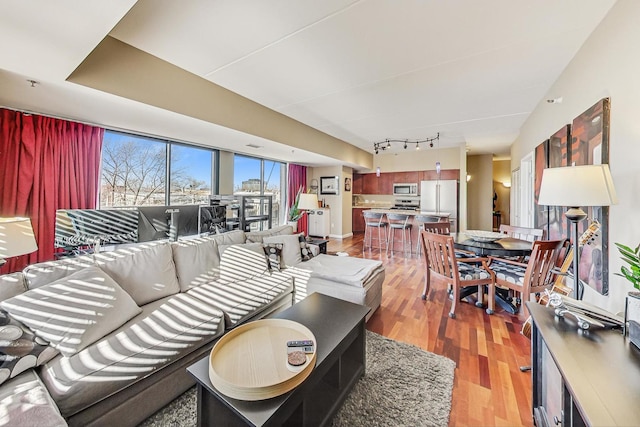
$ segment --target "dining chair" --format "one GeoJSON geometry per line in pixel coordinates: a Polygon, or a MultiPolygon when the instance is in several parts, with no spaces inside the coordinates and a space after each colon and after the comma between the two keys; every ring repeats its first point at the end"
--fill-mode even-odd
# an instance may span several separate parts
{"type": "Polygon", "coordinates": [[[406,256],[407,241],[408,239],[409,256],[412,255],[411,233],[412,223],[410,222],[411,216],[407,214],[391,213],[387,213],[386,216],[389,226],[389,231],[387,250],[391,249],[391,255],[393,255],[396,238],[396,231],[400,231],[401,235],[401,239],[402,249],[406,256]]]}
{"type": "MultiPolygon", "coordinates": [[[[450,222],[441,222],[440,217],[431,215],[416,215],[414,218],[414,224],[418,225],[418,235],[419,237],[422,230],[432,232],[439,234],[450,234],[450,222]]],[[[416,252],[420,257],[421,251],[421,243],[419,238],[418,237],[416,252]]]]}
{"type": "MultiPolygon", "coordinates": [[[[526,263],[489,256],[490,261],[488,266],[495,274],[495,286],[504,289],[515,292],[521,296],[515,298],[515,307],[517,311],[524,301],[529,301],[531,294],[543,292],[551,283],[554,276],[552,268],[556,267],[557,259],[563,247],[564,240],[538,240],[533,243],[531,255],[526,263]]],[[[514,299],[508,297],[509,302],[514,299]]]]}
{"type": "Polygon", "coordinates": [[[378,245],[382,251],[382,241],[385,245],[385,253],[388,248],[388,243],[386,230],[388,223],[384,221],[385,217],[384,213],[368,211],[363,211],[363,215],[365,226],[365,230],[363,238],[363,251],[367,246],[367,242],[370,250],[372,247],[372,242],[373,238],[372,234],[374,229],[378,229],[378,245]]]}
{"type": "Polygon", "coordinates": [[[529,241],[544,240],[546,236],[546,233],[544,229],[532,228],[516,226],[501,224],[499,228],[500,233],[506,234],[510,237],[529,241]]]}
{"type": "Polygon", "coordinates": [[[455,318],[455,309],[460,297],[461,289],[469,287],[477,287],[477,299],[476,306],[483,307],[484,286],[488,286],[488,303],[487,314],[493,314],[495,301],[495,274],[487,266],[488,259],[480,257],[459,259],[455,256],[453,236],[421,231],[420,238],[425,265],[425,284],[422,299],[425,300],[430,289],[432,281],[450,286],[452,290],[452,304],[448,317],[455,318]]]}

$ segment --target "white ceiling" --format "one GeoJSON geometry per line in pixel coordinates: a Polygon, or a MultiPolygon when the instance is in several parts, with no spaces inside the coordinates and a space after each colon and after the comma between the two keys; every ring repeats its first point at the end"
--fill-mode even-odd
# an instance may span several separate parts
{"type": "Polygon", "coordinates": [[[112,0],[105,2],[30,0],[0,0],[0,105],[56,115],[92,123],[220,147],[281,160],[336,165],[340,161],[300,150],[293,152],[290,147],[64,81],[107,34],[319,130],[371,152],[374,142],[392,138],[424,139],[440,133],[441,147],[465,145],[474,153],[507,154],[524,121],[616,0],[539,0],[533,1],[495,0],[320,0],[112,0]],[[32,89],[25,79],[35,79],[41,83],[32,89]],[[250,142],[265,147],[260,151],[246,147],[250,142]]]}

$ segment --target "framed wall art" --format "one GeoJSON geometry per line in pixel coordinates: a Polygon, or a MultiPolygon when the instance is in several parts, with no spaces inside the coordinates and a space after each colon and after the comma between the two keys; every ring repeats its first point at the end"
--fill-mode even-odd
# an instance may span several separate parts
{"type": "Polygon", "coordinates": [[[325,195],[339,195],[339,190],[340,182],[338,176],[334,176],[326,177],[320,177],[320,194],[325,195]]]}
{"type": "MultiPolygon", "coordinates": [[[[571,143],[569,153],[569,165],[581,165],[606,164],[609,160],[610,98],[603,98],[583,113],[574,119],[571,129],[571,143]]],[[[588,245],[584,245],[580,258],[580,279],[598,292],[604,295],[608,295],[608,225],[609,209],[607,205],[600,207],[582,207],[588,216],[587,220],[580,223],[579,235],[583,232],[591,221],[596,220],[600,222],[600,232],[588,245]]]]}
{"type": "MultiPolygon", "coordinates": [[[[561,167],[568,166],[569,158],[569,142],[571,125],[565,125],[550,137],[548,149],[548,158],[547,167],[561,167]]],[[[555,206],[549,206],[547,216],[548,220],[547,239],[553,240],[570,238],[570,231],[569,222],[564,215],[567,210],[567,207],[555,206]]]]}

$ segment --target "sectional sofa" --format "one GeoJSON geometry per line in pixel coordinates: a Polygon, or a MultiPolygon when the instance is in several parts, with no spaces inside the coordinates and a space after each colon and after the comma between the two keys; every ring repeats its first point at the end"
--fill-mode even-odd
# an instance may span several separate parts
{"type": "Polygon", "coordinates": [[[194,382],[184,369],[206,355],[219,337],[239,324],[271,315],[297,302],[312,292],[320,292],[369,306],[372,314],[380,303],[384,271],[380,261],[316,254],[288,225],[261,232],[235,231],[219,235],[169,243],[146,244],[87,256],[31,265],[21,272],[0,276],[0,345],[4,354],[0,372],[0,424],[16,426],[89,425],[136,425],[188,389],[194,382]]]}

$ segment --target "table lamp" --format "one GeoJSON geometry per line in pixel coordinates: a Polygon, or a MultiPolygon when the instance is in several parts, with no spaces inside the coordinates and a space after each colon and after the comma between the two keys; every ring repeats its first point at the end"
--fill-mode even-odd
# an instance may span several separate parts
{"type": "Polygon", "coordinates": [[[578,224],[588,216],[580,207],[587,206],[609,206],[617,203],[617,198],[608,164],[590,165],[549,168],[543,170],[541,185],[538,201],[538,205],[569,207],[565,215],[573,223],[573,254],[574,289],[573,297],[580,300],[582,296],[578,270],[579,262],[578,239],[578,224]]]}
{"type": "Polygon", "coordinates": [[[15,257],[33,252],[38,249],[35,239],[30,219],[28,218],[14,217],[12,218],[0,218],[0,267],[6,263],[6,258],[15,257]]]}

